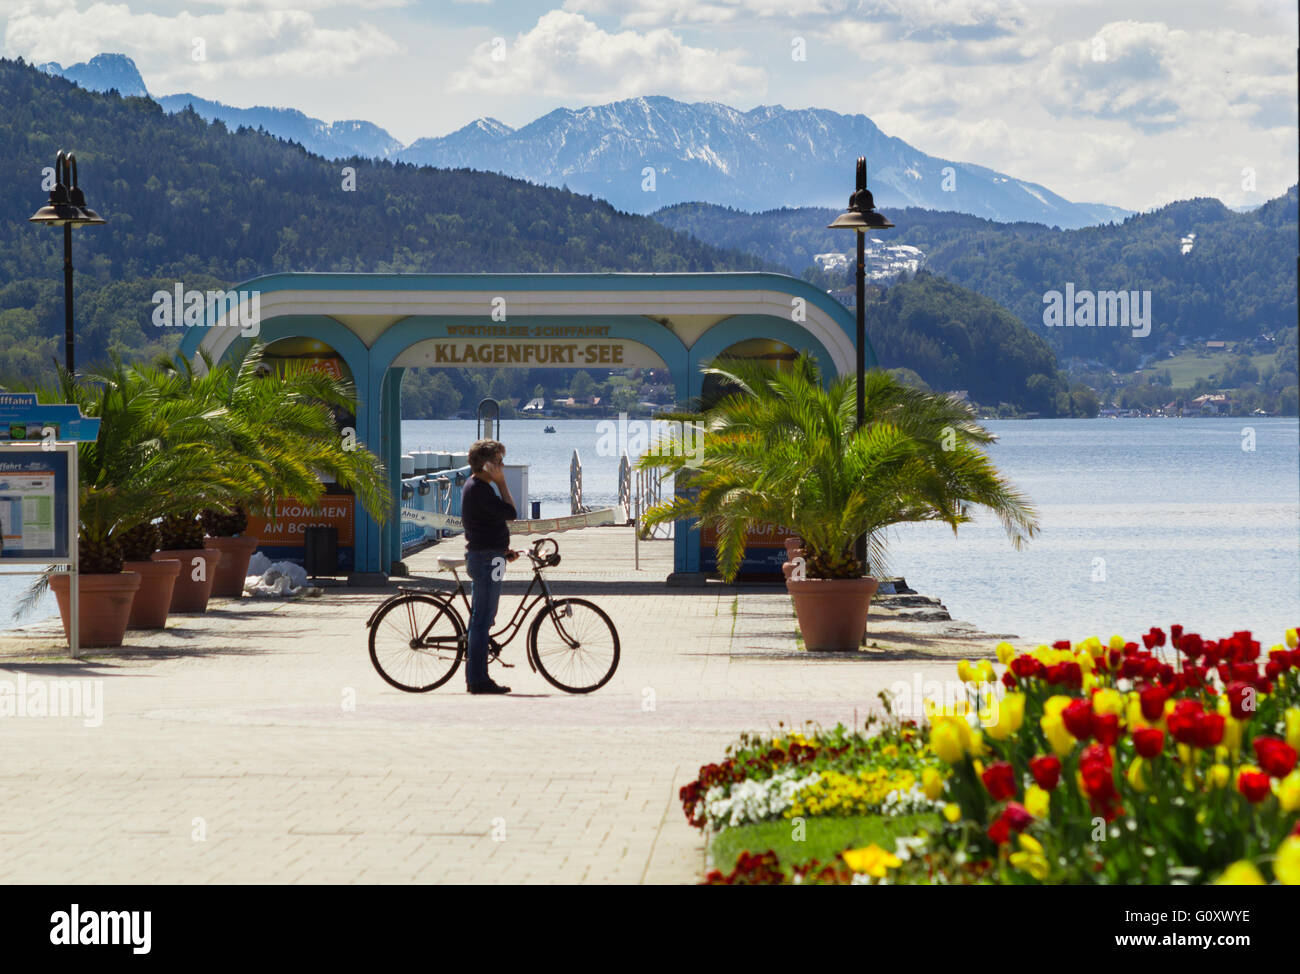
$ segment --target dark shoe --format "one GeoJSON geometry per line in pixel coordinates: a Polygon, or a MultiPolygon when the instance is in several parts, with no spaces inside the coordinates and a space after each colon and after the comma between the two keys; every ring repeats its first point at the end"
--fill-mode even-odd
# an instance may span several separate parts
{"type": "Polygon", "coordinates": [[[511,692],[510,688],[490,681],[481,685],[468,687],[469,694],[507,694],[511,692]]]}

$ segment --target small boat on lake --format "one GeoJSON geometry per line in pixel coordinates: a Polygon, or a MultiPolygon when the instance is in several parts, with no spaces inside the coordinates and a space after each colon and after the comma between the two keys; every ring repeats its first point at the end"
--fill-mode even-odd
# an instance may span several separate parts
{"type": "Polygon", "coordinates": [[[557,432],[556,427],[548,425],[544,428],[543,432],[545,433],[552,434],[557,432]]]}

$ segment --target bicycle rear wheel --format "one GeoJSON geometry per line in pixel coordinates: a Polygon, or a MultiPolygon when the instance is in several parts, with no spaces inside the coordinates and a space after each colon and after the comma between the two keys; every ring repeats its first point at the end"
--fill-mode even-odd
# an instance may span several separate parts
{"type": "Polygon", "coordinates": [[[442,598],[431,594],[409,594],[393,601],[381,611],[370,628],[369,647],[372,662],[381,677],[392,686],[408,692],[428,692],[446,683],[459,667],[465,648],[465,627],[456,610],[442,598]]]}
{"type": "Polygon", "coordinates": [[[592,603],[580,598],[565,598],[554,601],[533,620],[528,637],[528,649],[541,675],[555,687],[570,693],[588,693],[600,688],[613,676],[619,661],[620,643],[616,628],[605,612],[592,603]]]}

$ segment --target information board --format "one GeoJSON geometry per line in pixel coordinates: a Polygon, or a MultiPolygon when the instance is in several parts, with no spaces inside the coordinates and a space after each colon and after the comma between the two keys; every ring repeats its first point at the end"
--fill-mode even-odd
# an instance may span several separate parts
{"type": "Polygon", "coordinates": [[[69,494],[70,472],[75,445],[61,445],[53,449],[27,448],[6,445],[0,452],[0,563],[28,563],[70,560],[69,531],[69,494]]]}

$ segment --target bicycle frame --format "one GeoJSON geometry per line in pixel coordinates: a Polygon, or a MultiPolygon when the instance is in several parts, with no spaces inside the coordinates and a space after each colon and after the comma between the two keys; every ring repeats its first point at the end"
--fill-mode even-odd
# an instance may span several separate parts
{"type": "MultiPolygon", "coordinates": [[[[534,565],[533,577],[507,623],[489,636],[491,642],[497,645],[498,653],[517,636],[535,606],[544,600],[549,609],[555,603],[549,585],[541,572],[541,566],[534,565]],[[534,589],[539,587],[541,591],[534,596],[534,589]]],[[[409,588],[400,588],[398,593],[378,606],[367,623],[368,628],[385,608],[392,602],[414,592],[446,601],[453,612],[455,596],[459,595],[465,608],[466,629],[472,613],[472,604],[463,579],[454,567],[450,569],[456,581],[456,588],[448,593],[409,588]]],[[[552,611],[552,619],[561,638],[572,648],[579,644],[564,629],[557,616],[552,611]]],[[[526,654],[531,668],[535,671],[536,665],[530,654],[526,654]]],[[[416,637],[422,640],[427,637],[427,631],[416,637]]]]}

